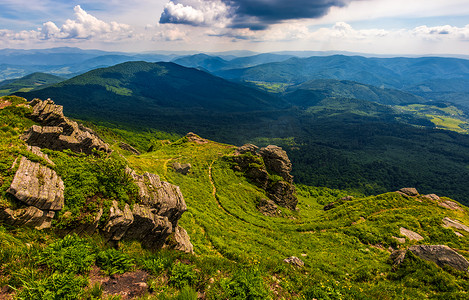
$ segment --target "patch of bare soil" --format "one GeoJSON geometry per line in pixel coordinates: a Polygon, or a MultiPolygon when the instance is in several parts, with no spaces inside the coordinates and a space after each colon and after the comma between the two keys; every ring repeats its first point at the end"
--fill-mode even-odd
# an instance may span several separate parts
{"type": "Polygon", "coordinates": [[[124,274],[120,275],[114,275],[102,282],[103,295],[121,295],[123,300],[127,299],[131,299],[145,295],[148,291],[148,286],[146,282],[149,275],[148,273],[142,270],[138,270],[133,272],[128,272],[124,274]]]}

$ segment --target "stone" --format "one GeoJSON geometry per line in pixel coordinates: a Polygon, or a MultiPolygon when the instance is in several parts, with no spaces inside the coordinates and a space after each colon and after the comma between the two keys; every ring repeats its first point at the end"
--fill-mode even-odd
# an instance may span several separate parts
{"type": "Polygon", "coordinates": [[[391,253],[390,258],[392,261],[393,266],[396,266],[400,264],[404,261],[406,254],[406,250],[395,250],[391,253]]]}
{"type": "Polygon", "coordinates": [[[446,200],[437,204],[440,206],[451,210],[456,210],[463,211],[463,207],[462,209],[458,204],[458,203],[452,201],[446,200]]]}
{"type": "Polygon", "coordinates": [[[427,199],[435,201],[439,201],[440,199],[440,197],[438,195],[434,194],[428,194],[426,195],[422,196],[426,198],[427,198],[427,199]]]}
{"type": "Polygon", "coordinates": [[[136,149],[128,144],[123,142],[120,142],[119,145],[120,148],[124,150],[128,151],[136,155],[141,155],[141,152],[136,149]]]}
{"type": "Polygon", "coordinates": [[[456,231],[454,232],[456,236],[460,237],[464,237],[464,235],[456,231]]]}
{"type": "Polygon", "coordinates": [[[116,200],[113,200],[110,210],[109,219],[106,224],[102,230],[104,235],[106,239],[111,240],[117,241],[121,239],[124,235],[131,224],[133,223],[134,219],[132,212],[129,205],[125,203],[123,210],[120,209],[116,200]]]}
{"type": "Polygon", "coordinates": [[[412,241],[415,240],[415,241],[419,241],[425,239],[422,236],[417,233],[407,229],[403,227],[400,227],[400,233],[408,238],[412,241]]]}
{"type": "Polygon", "coordinates": [[[192,142],[198,144],[203,144],[208,143],[208,140],[202,138],[194,133],[190,132],[188,133],[187,133],[185,137],[186,137],[189,142],[192,142]]]}
{"type": "Polygon", "coordinates": [[[281,176],[286,182],[293,183],[293,177],[290,173],[292,169],[292,165],[288,157],[286,152],[280,147],[273,145],[268,146],[260,149],[259,153],[263,159],[266,166],[267,171],[271,174],[277,174],[281,176]]]}
{"type": "Polygon", "coordinates": [[[190,238],[185,229],[178,225],[174,230],[174,234],[170,237],[166,243],[165,247],[187,253],[194,253],[192,243],[190,242],[190,238]]]}
{"type": "Polygon", "coordinates": [[[442,267],[446,265],[454,268],[461,271],[468,271],[469,263],[465,258],[447,246],[443,245],[417,245],[409,247],[409,250],[415,255],[425,260],[433,262],[442,267]]]}
{"type": "Polygon", "coordinates": [[[22,202],[43,210],[52,210],[56,211],[62,209],[64,204],[64,183],[57,173],[51,169],[38,163],[32,162],[26,158],[22,157],[17,171],[14,177],[10,187],[7,192],[22,202]]]}
{"type": "Polygon", "coordinates": [[[403,244],[407,241],[406,240],[405,238],[401,238],[393,236],[391,237],[393,238],[399,242],[399,243],[403,244]]]}
{"type": "Polygon", "coordinates": [[[248,152],[254,155],[255,155],[258,153],[259,149],[260,148],[252,144],[246,144],[238,148],[237,149],[236,151],[237,155],[248,153],[248,152]]]}
{"type": "Polygon", "coordinates": [[[414,197],[419,196],[419,195],[418,191],[414,188],[402,188],[396,192],[406,196],[414,197]]]}
{"type": "Polygon", "coordinates": [[[0,221],[13,226],[24,226],[33,227],[39,230],[45,229],[51,227],[51,222],[55,215],[55,211],[47,211],[41,210],[33,206],[28,206],[30,207],[13,210],[9,208],[0,211],[0,221]]]}
{"type": "Polygon", "coordinates": [[[127,172],[129,172],[139,189],[139,202],[144,205],[152,209],[153,213],[159,216],[165,217],[176,227],[178,221],[182,215],[187,209],[187,207],[179,187],[160,180],[159,176],[151,173],[145,173],[141,175],[136,174],[135,171],[128,169],[127,172]]]}
{"type": "Polygon", "coordinates": [[[103,214],[103,210],[101,207],[98,212],[96,214],[94,218],[92,223],[87,224],[83,224],[75,228],[70,231],[76,233],[80,235],[86,235],[90,236],[96,232],[98,228],[100,219],[103,214]]]}
{"type": "Polygon", "coordinates": [[[463,231],[469,232],[469,227],[456,221],[451,219],[447,217],[446,217],[442,220],[444,224],[444,227],[452,227],[461,230],[465,230],[463,231]]]}
{"type": "Polygon", "coordinates": [[[304,266],[304,262],[302,260],[295,256],[292,256],[285,259],[284,258],[284,262],[300,268],[304,266]]]}
{"type": "Polygon", "coordinates": [[[323,210],[326,211],[334,208],[335,206],[335,202],[331,202],[327,204],[325,206],[324,204],[323,210]]]}
{"type": "Polygon", "coordinates": [[[173,232],[173,227],[171,222],[165,217],[156,214],[154,209],[152,209],[146,206],[135,204],[132,210],[134,220],[127,230],[124,236],[124,239],[137,240],[141,242],[144,247],[153,248],[157,249],[162,248],[170,234],[173,232]]]}
{"type": "Polygon", "coordinates": [[[50,160],[48,156],[42,152],[40,148],[35,146],[27,146],[27,150],[36,155],[44,159],[48,163],[53,166],[55,166],[55,163],[51,160],[50,160]]]}
{"type": "Polygon", "coordinates": [[[51,99],[43,101],[38,99],[34,99],[29,103],[33,108],[30,118],[42,125],[34,125],[25,132],[21,137],[28,145],[60,151],[65,149],[69,149],[75,152],[82,152],[90,155],[95,150],[107,152],[111,152],[109,145],[104,142],[94,131],[66,118],[63,114],[63,107],[55,104],[51,99]]]}
{"type": "Polygon", "coordinates": [[[288,208],[295,211],[298,200],[295,194],[296,190],[294,185],[288,182],[282,181],[278,181],[268,188],[267,192],[269,197],[276,203],[281,206],[288,208]]]}
{"type": "Polygon", "coordinates": [[[269,198],[274,201],[277,205],[295,210],[298,202],[296,195],[296,190],[293,184],[293,176],[290,175],[291,167],[291,163],[285,151],[281,148],[276,146],[270,145],[257,151],[257,146],[251,144],[247,144],[237,149],[232,159],[237,164],[232,168],[236,171],[243,171],[245,176],[253,182],[258,187],[265,190],[269,198]]]}
{"type": "Polygon", "coordinates": [[[188,163],[182,164],[178,162],[176,162],[172,164],[173,169],[178,173],[182,174],[183,175],[187,175],[191,169],[191,164],[188,163]]]}
{"type": "Polygon", "coordinates": [[[275,202],[269,199],[266,199],[262,198],[257,206],[258,210],[264,215],[269,216],[276,216],[280,214],[282,212],[280,211],[279,211],[278,207],[275,203],[275,202]]]}

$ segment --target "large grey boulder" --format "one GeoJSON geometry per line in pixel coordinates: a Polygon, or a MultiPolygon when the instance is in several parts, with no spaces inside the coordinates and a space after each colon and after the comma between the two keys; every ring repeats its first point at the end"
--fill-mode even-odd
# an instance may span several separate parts
{"type": "Polygon", "coordinates": [[[94,149],[106,152],[111,152],[109,147],[94,131],[66,118],[63,114],[63,107],[59,105],[55,105],[53,101],[49,99],[44,101],[38,99],[34,99],[29,103],[33,107],[33,111],[30,117],[43,126],[34,125],[23,134],[21,138],[29,145],[55,150],[59,150],[69,149],[75,152],[81,152],[91,154],[94,149]]]}
{"type": "Polygon", "coordinates": [[[469,263],[465,258],[447,246],[443,245],[416,245],[410,247],[409,250],[410,251],[417,256],[425,260],[435,262],[438,266],[442,267],[446,265],[462,271],[468,271],[469,263]]]}
{"type": "Polygon", "coordinates": [[[32,162],[25,157],[22,156],[19,167],[14,177],[11,185],[7,192],[15,197],[24,203],[42,210],[52,210],[56,211],[62,209],[64,204],[64,183],[57,173],[51,169],[38,163],[32,162]]]}
{"type": "Polygon", "coordinates": [[[145,173],[141,175],[136,174],[135,171],[128,169],[128,171],[139,188],[139,199],[140,204],[147,206],[158,216],[166,217],[173,225],[175,227],[182,214],[187,210],[187,207],[179,187],[160,180],[159,176],[151,173],[145,173]]]}
{"type": "Polygon", "coordinates": [[[187,253],[194,253],[192,243],[190,242],[190,238],[186,230],[180,226],[178,226],[174,228],[174,234],[170,237],[166,243],[165,247],[168,248],[180,251],[187,253]]]}
{"type": "Polygon", "coordinates": [[[469,227],[456,221],[451,219],[447,217],[446,217],[442,220],[444,224],[444,227],[452,227],[461,230],[465,230],[463,231],[469,232],[469,227]]]}
{"type": "Polygon", "coordinates": [[[397,191],[397,192],[405,196],[414,197],[415,197],[419,196],[419,192],[414,188],[402,188],[397,191]]]}
{"type": "Polygon", "coordinates": [[[237,171],[243,171],[246,177],[250,179],[255,185],[265,190],[269,198],[279,205],[295,211],[298,201],[295,193],[296,191],[293,182],[293,177],[290,173],[292,169],[291,163],[285,151],[278,146],[270,145],[259,150],[257,146],[251,144],[247,144],[238,148],[232,158],[235,163],[234,169],[237,171]]]}
{"type": "Polygon", "coordinates": [[[410,239],[408,240],[414,241],[412,240],[419,241],[424,239],[422,236],[415,232],[407,229],[403,227],[400,227],[400,234],[405,236],[410,239]]]}
{"type": "Polygon", "coordinates": [[[135,204],[132,210],[134,220],[127,230],[124,236],[125,239],[136,240],[140,241],[143,246],[150,248],[162,248],[170,234],[173,232],[173,227],[168,218],[155,214],[154,210],[146,206],[135,204]]]}
{"type": "Polygon", "coordinates": [[[33,206],[28,206],[30,207],[13,210],[9,208],[0,211],[0,222],[2,222],[14,226],[26,226],[33,227],[39,230],[49,228],[51,227],[51,222],[54,217],[55,213],[54,211],[45,211],[37,208],[33,206]]]}
{"type": "Polygon", "coordinates": [[[192,168],[191,164],[187,163],[182,164],[178,162],[176,162],[172,164],[173,169],[178,173],[182,174],[183,175],[187,175],[191,169],[192,168]]]}
{"type": "Polygon", "coordinates": [[[268,146],[260,149],[259,153],[263,159],[268,172],[271,173],[280,175],[286,182],[293,183],[293,177],[290,173],[292,169],[292,165],[288,157],[286,152],[280,147],[273,145],[268,146]]]}
{"type": "Polygon", "coordinates": [[[124,235],[129,227],[134,221],[134,217],[131,210],[129,205],[125,204],[124,208],[120,209],[117,201],[113,200],[112,205],[110,211],[109,219],[102,231],[103,231],[104,235],[107,239],[117,241],[121,239],[124,235]]]}

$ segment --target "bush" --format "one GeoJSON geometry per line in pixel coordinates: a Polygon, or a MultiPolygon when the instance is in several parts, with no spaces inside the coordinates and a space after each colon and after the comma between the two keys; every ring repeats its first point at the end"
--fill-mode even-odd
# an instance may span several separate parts
{"type": "Polygon", "coordinates": [[[176,263],[178,264],[173,265],[169,282],[178,288],[181,288],[185,286],[190,286],[194,285],[197,279],[197,275],[194,269],[194,266],[181,263],[176,263]]]}
{"type": "Polygon", "coordinates": [[[52,275],[44,279],[32,281],[23,281],[23,288],[17,293],[17,299],[33,300],[56,300],[81,299],[81,294],[82,288],[88,284],[88,280],[80,276],[76,276],[70,273],[53,273],[52,275]]]}
{"type": "Polygon", "coordinates": [[[68,235],[48,246],[40,253],[38,261],[39,264],[46,265],[54,271],[64,272],[76,274],[82,274],[89,271],[96,258],[92,253],[92,248],[86,239],[78,237],[75,233],[72,235],[68,235]]]}
{"type": "Polygon", "coordinates": [[[141,263],[143,269],[147,271],[153,275],[158,275],[164,270],[169,267],[171,262],[170,259],[163,257],[159,257],[157,258],[153,257],[149,257],[142,260],[141,263]]]}
{"type": "Polygon", "coordinates": [[[255,268],[248,268],[239,270],[229,279],[223,279],[220,284],[224,293],[224,298],[233,299],[245,299],[250,300],[261,299],[265,299],[269,297],[269,293],[264,283],[259,271],[255,268]]]}
{"type": "Polygon", "coordinates": [[[115,249],[110,249],[103,251],[99,252],[96,258],[96,263],[101,269],[105,271],[105,273],[109,275],[117,274],[122,274],[128,271],[133,267],[134,263],[133,259],[128,256],[127,254],[122,252],[115,249]]]}

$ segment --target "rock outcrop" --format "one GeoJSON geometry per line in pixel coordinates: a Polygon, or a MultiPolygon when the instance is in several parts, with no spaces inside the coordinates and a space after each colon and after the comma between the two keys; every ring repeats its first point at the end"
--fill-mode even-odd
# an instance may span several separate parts
{"type": "Polygon", "coordinates": [[[403,227],[400,227],[400,234],[406,236],[409,240],[414,241],[412,240],[419,241],[424,239],[422,236],[415,232],[407,229],[403,227]]]}
{"type": "Polygon", "coordinates": [[[174,234],[168,240],[165,246],[168,248],[188,253],[193,253],[193,246],[190,241],[190,238],[186,230],[180,226],[177,226],[174,230],[174,234]]]}
{"type": "Polygon", "coordinates": [[[109,146],[102,140],[98,136],[94,131],[66,118],[63,114],[63,107],[55,104],[51,99],[43,101],[38,99],[34,99],[29,103],[33,107],[33,111],[30,117],[35,121],[41,124],[42,126],[34,125],[25,132],[21,138],[29,145],[44,148],[48,148],[54,150],[59,150],[69,149],[75,152],[81,152],[91,154],[94,149],[106,152],[110,152],[109,146]]]}
{"type": "Polygon", "coordinates": [[[282,177],[285,181],[289,183],[293,183],[293,177],[290,173],[292,169],[292,165],[288,157],[286,152],[281,148],[273,145],[268,146],[260,149],[259,153],[263,159],[266,167],[267,171],[272,174],[276,174],[282,177]]]}
{"type": "Polygon", "coordinates": [[[444,227],[450,227],[454,228],[468,232],[469,232],[469,227],[456,221],[451,219],[447,217],[446,217],[442,220],[444,224],[444,227]]]}
{"type": "Polygon", "coordinates": [[[42,210],[50,210],[54,211],[61,210],[64,204],[64,183],[57,173],[51,169],[38,163],[33,162],[22,156],[19,167],[7,192],[25,204],[35,207],[42,210]]]}
{"type": "MultiPolygon", "coordinates": [[[[422,259],[433,262],[440,267],[449,266],[461,271],[468,271],[469,263],[465,258],[452,249],[445,245],[415,245],[410,247],[409,247],[408,251],[412,252],[413,254],[422,259]]],[[[397,266],[405,260],[407,256],[407,251],[403,250],[395,250],[390,256],[394,266],[397,266]]]]}
{"type": "Polygon", "coordinates": [[[277,216],[281,214],[281,212],[278,208],[278,207],[273,200],[261,198],[257,206],[258,210],[264,215],[269,216],[277,216]]]}
{"type": "Polygon", "coordinates": [[[285,259],[284,258],[284,262],[300,268],[304,266],[304,262],[302,260],[295,256],[292,256],[285,259]]]}
{"type": "Polygon", "coordinates": [[[446,200],[437,204],[441,207],[443,207],[452,210],[457,210],[461,211],[464,209],[455,202],[448,200],[446,200]]]}
{"type": "Polygon", "coordinates": [[[128,151],[136,155],[141,155],[141,152],[136,149],[128,144],[123,142],[120,142],[119,145],[120,148],[124,150],[128,151]]]}
{"type": "Polygon", "coordinates": [[[410,247],[409,250],[410,251],[417,256],[425,260],[435,262],[438,266],[442,267],[446,265],[450,266],[458,270],[464,271],[468,271],[469,263],[465,258],[447,246],[443,245],[416,245],[410,247]]]}
{"type": "Polygon", "coordinates": [[[145,246],[151,248],[160,248],[169,243],[168,247],[183,251],[193,252],[192,245],[186,231],[178,225],[178,221],[182,215],[187,209],[183,196],[178,187],[169,183],[160,180],[159,176],[151,173],[146,173],[139,175],[129,168],[127,171],[132,177],[139,189],[138,200],[132,209],[126,203],[123,208],[119,206],[117,201],[113,201],[110,211],[109,217],[102,231],[106,239],[116,242],[122,239],[135,240],[139,241],[145,246]],[[174,238],[169,241],[167,239],[172,233],[174,238]]]}
{"type": "Polygon", "coordinates": [[[198,144],[204,144],[208,143],[208,140],[204,139],[192,132],[188,132],[190,133],[187,133],[185,137],[186,137],[189,142],[192,142],[198,144]]]}
{"type": "Polygon", "coordinates": [[[414,197],[416,197],[420,195],[416,188],[402,188],[401,189],[397,191],[399,193],[405,196],[414,197]]]}
{"type": "Polygon", "coordinates": [[[251,144],[247,144],[238,148],[232,159],[236,164],[233,168],[237,171],[241,171],[257,186],[265,190],[269,198],[279,205],[294,210],[298,201],[296,197],[295,190],[293,183],[293,176],[290,174],[292,166],[285,151],[279,147],[271,145],[260,149],[256,146],[251,144]]]}
{"type": "Polygon", "coordinates": [[[178,162],[176,162],[172,164],[173,169],[178,173],[182,174],[183,175],[187,175],[190,171],[192,167],[191,164],[188,163],[182,164],[178,162]]]}
{"type": "Polygon", "coordinates": [[[51,227],[51,222],[55,215],[55,211],[45,211],[37,208],[33,206],[28,206],[30,207],[13,210],[9,208],[0,211],[0,221],[7,224],[14,226],[26,226],[33,227],[39,230],[51,227]]]}

